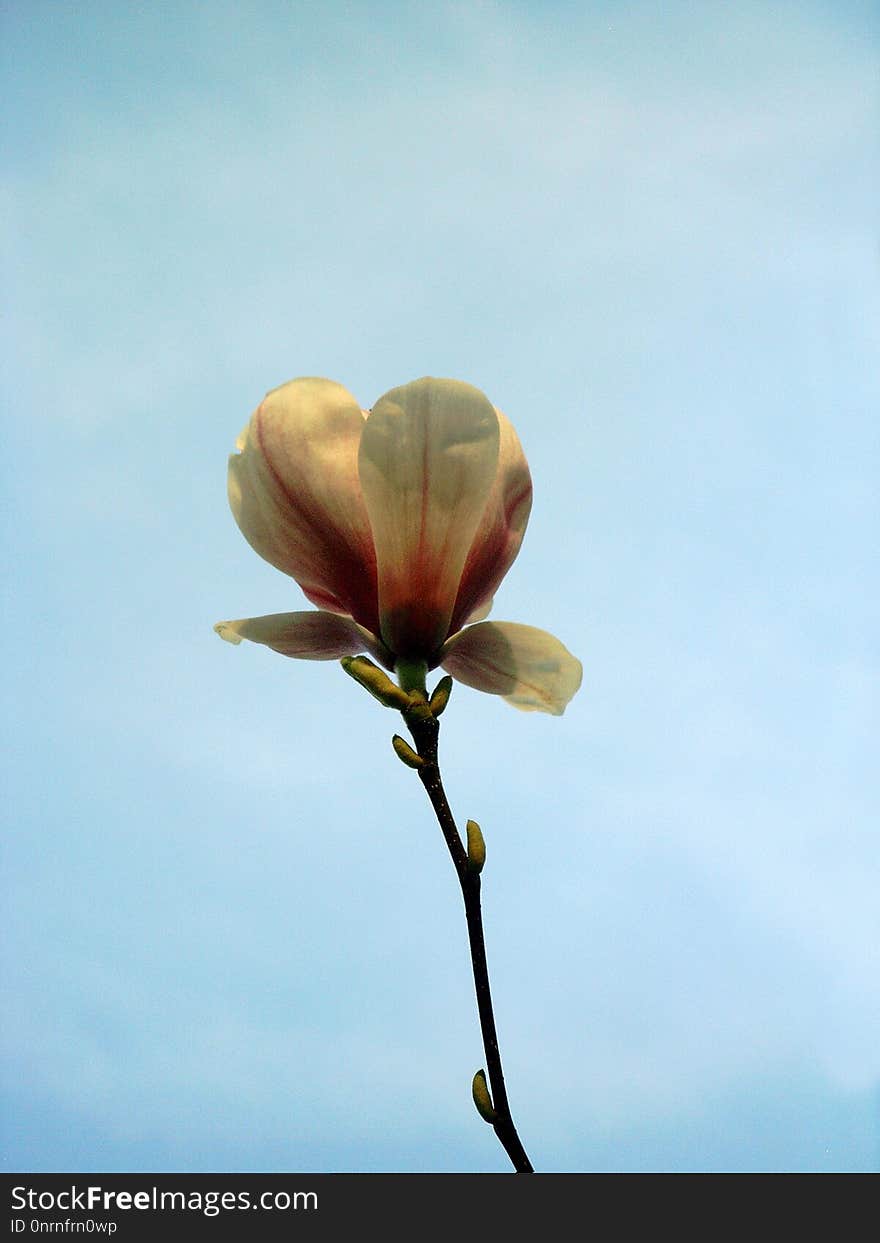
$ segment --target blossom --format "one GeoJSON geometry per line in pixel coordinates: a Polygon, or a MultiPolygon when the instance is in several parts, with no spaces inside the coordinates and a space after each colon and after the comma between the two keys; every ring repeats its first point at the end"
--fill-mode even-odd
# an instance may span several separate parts
{"type": "Polygon", "coordinates": [[[296,580],[310,602],[319,609],[220,622],[214,629],[233,644],[247,638],[290,657],[325,660],[367,652],[390,670],[400,661],[424,661],[429,669],[440,666],[464,684],[501,696],[520,709],[561,714],[581,683],[581,664],[554,636],[525,624],[486,621],[495,591],[517,555],[528,522],[532,488],[527,462],[512,424],[477,388],[455,380],[424,378],[389,391],[367,412],[343,386],[326,379],[301,377],[269,392],[243,431],[229,463],[228,492],[232,512],[245,538],[264,559],[296,580]]]}

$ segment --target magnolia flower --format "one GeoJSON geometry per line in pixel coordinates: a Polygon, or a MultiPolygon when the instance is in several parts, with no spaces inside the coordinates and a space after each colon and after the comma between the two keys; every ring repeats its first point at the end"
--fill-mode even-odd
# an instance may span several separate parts
{"type": "Polygon", "coordinates": [[[343,386],[325,379],[303,377],[269,392],[241,435],[229,464],[228,489],[232,512],[245,538],[262,557],[295,579],[317,609],[222,622],[214,629],[228,641],[252,640],[292,658],[327,660],[368,652],[389,670],[399,661],[424,661],[429,670],[438,666],[470,687],[500,695],[518,708],[561,714],[581,683],[581,665],[553,635],[523,624],[485,621],[495,592],[519,551],[531,505],[531,482],[527,463],[513,427],[479,390],[463,382],[425,378],[387,392],[367,413],[343,386]]]}

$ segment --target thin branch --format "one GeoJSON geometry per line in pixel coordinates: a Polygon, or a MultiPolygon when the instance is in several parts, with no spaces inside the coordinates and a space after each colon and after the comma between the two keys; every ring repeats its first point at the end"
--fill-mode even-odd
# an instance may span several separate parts
{"type": "Polygon", "coordinates": [[[468,855],[457,827],[443,787],[438,760],[439,722],[425,705],[417,704],[402,712],[423,762],[417,771],[435,812],[457,874],[464,901],[476,996],[494,1112],[492,1124],[517,1173],[533,1173],[533,1167],[518,1136],[511,1114],[504,1079],[492,1004],[482,920],[479,872],[469,866],[468,855]]]}

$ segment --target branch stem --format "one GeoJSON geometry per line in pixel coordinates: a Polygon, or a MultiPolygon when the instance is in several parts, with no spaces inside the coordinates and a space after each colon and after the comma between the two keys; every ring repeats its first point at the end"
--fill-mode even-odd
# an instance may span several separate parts
{"type": "Polygon", "coordinates": [[[438,761],[439,722],[424,705],[416,705],[403,713],[419,754],[425,762],[418,773],[435,813],[456,871],[463,896],[478,1011],[495,1116],[492,1125],[517,1173],[533,1173],[533,1167],[518,1136],[511,1114],[504,1079],[492,1003],[482,919],[480,873],[469,866],[467,853],[444,791],[438,761]]]}

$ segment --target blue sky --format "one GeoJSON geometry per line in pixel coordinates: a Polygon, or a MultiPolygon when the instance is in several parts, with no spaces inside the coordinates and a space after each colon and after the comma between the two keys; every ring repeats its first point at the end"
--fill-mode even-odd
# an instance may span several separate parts
{"type": "Polygon", "coordinates": [[[506,1157],[469,1102],[469,1080],[482,1059],[456,880],[419,784],[389,750],[393,720],[337,669],[218,641],[215,620],[305,607],[296,586],[249,550],[225,504],[226,454],[263,392],[296,375],[329,375],[370,405],[385,390],[426,373],[476,383],[515,423],[532,467],[536,499],[523,550],[496,599],[495,616],[548,628],[584,661],[584,687],[562,720],[528,715],[460,686],[443,721],[444,774],[454,809],[486,832],[485,915],[498,1022],[514,1115],[536,1167],[546,1170],[872,1170],[880,1165],[880,929],[876,755],[878,454],[877,14],[870,4],[47,4],[3,5],[3,105],[10,120],[3,186],[6,287],[6,574],[3,1159],[7,1170],[506,1170],[506,1157]]]}

